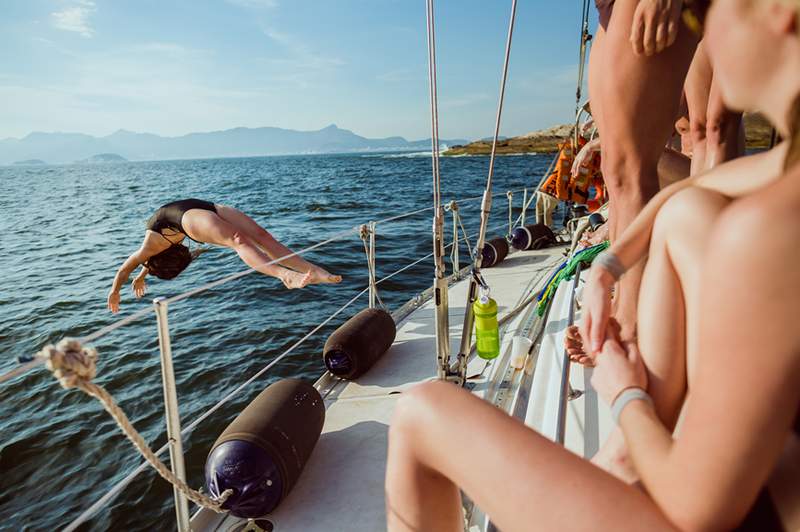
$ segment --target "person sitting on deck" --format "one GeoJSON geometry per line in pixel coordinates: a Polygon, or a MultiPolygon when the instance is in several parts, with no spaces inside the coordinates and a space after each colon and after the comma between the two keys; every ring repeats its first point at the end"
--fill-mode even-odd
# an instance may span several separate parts
{"type": "MultiPolygon", "coordinates": [[[[505,531],[564,528],[630,530],[756,529],[779,525],[765,484],[772,473],[781,473],[780,465],[800,460],[800,386],[800,333],[794,325],[794,310],[800,287],[800,271],[789,266],[800,260],[795,238],[800,221],[800,60],[800,0],[716,0],[709,13],[707,43],[725,102],[735,109],[761,108],[792,143],[759,157],[733,161],[745,175],[782,155],[780,175],[763,177],[760,188],[745,195],[724,194],[697,186],[682,189],[682,209],[703,210],[693,227],[678,225],[676,213],[656,221],[645,279],[661,276],[673,258],[695,255],[692,276],[693,302],[687,302],[686,326],[660,331],[658,322],[682,309],[664,298],[680,300],[681,278],[640,303],[639,343],[621,342],[611,320],[600,335],[601,343],[592,350],[596,366],[592,383],[606,402],[613,404],[635,474],[644,491],[558,446],[464,390],[439,382],[423,384],[402,395],[390,427],[386,484],[388,530],[463,530],[459,487],[505,531]],[[671,356],[673,374],[664,376],[641,363],[652,346],[675,344],[693,338],[671,356]],[[691,249],[669,246],[657,241],[674,233],[693,233],[701,228],[704,235],[691,249]],[[684,378],[677,401],[665,401],[664,388],[684,378]],[[679,439],[672,436],[677,414],[668,410],[683,409],[679,439]],[[443,446],[442,441],[459,441],[458,446],[443,446]],[[475,469],[475,457],[480,457],[482,467],[475,469]],[[660,248],[666,256],[652,257],[660,248]],[[755,522],[755,515],[771,521],[755,522]]],[[[798,502],[796,476],[779,493],[781,501],[798,502]]],[[[591,275],[605,275],[600,266],[591,275]]],[[[630,263],[620,254],[622,267],[630,263]]],[[[800,523],[784,523],[796,530],[800,523]]]]}
{"type": "Polygon", "coordinates": [[[164,279],[174,279],[202,250],[191,251],[181,243],[186,237],[195,241],[228,247],[236,251],[243,262],[258,272],[280,279],[288,289],[301,288],[310,284],[325,283],[339,283],[342,278],[308,262],[299,256],[289,257],[277,264],[268,264],[272,260],[292,254],[291,250],[285,247],[250,217],[235,208],[196,199],[187,199],[169,203],[159,208],[148,221],[143,243],[139,249],[127,258],[117,272],[107,299],[107,307],[114,313],[119,311],[120,289],[135,269],[142,264],[142,270],[132,283],[134,295],[138,298],[144,297],[146,289],[145,279],[148,274],[164,279]]]}
{"type": "MultiPolygon", "coordinates": [[[[638,341],[643,353],[656,406],[665,422],[675,425],[688,387],[692,386],[696,365],[696,354],[690,347],[695,344],[700,313],[700,279],[696,267],[710,245],[713,223],[731,200],[752,194],[773,182],[781,175],[789,143],[785,141],[770,151],[733,160],[663,189],[607,250],[625,267],[648,258],[647,275],[642,279],[637,323],[645,332],[640,331],[638,341]],[[651,310],[656,306],[662,310],[657,314],[651,310]]],[[[602,343],[612,311],[612,302],[608,295],[616,281],[601,263],[589,273],[582,300],[583,314],[580,326],[570,326],[566,336],[566,347],[573,361],[591,365],[595,359],[592,355],[602,343]]],[[[765,77],[746,81],[747,98],[741,97],[734,100],[736,107],[747,110],[766,108],[776,104],[776,96],[766,92],[756,95],[754,87],[764,87],[765,79],[779,79],[773,83],[787,93],[800,92],[800,84],[781,72],[792,64],[785,62],[774,64],[776,68],[765,77]]],[[[634,478],[621,433],[615,431],[594,459],[595,463],[624,479],[634,478]]],[[[773,112],[771,119],[785,137],[790,127],[781,115],[773,112]]],[[[718,78],[727,81],[734,66],[718,73],[718,78]]],[[[788,107],[791,99],[785,95],[777,103],[788,107]]],[[[717,52],[719,64],[727,55],[717,52]]]]}

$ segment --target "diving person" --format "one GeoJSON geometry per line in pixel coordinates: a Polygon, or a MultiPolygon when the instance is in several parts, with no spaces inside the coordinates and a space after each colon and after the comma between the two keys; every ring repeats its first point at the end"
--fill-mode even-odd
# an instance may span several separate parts
{"type": "Polygon", "coordinates": [[[198,199],[185,199],[163,205],[148,220],[144,239],[140,248],[126,259],[117,272],[107,299],[108,309],[115,313],[119,311],[120,289],[135,269],[141,265],[143,269],[132,282],[134,295],[138,298],[144,297],[146,289],[145,279],[148,274],[167,280],[175,278],[204,250],[198,249],[191,252],[182,242],[187,237],[194,241],[227,247],[236,251],[243,262],[258,272],[280,279],[287,288],[292,289],[314,284],[341,282],[341,276],[334,275],[296,255],[287,258],[274,265],[269,262],[293,253],[251,218],[235,208],[198,199]]]}

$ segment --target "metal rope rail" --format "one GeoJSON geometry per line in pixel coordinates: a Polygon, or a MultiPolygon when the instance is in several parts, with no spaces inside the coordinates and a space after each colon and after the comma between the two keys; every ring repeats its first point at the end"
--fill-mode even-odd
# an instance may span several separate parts
{"type": "MultiPolygon", "coordinates": [[[[90,343],[122,327],[134,322],[154,312],[154,307],[146,306],[128,316],[101,328],[87,335],[76,338],[83,344],[90,343]]],[[[167,304],[177,302],[253,273],[255,270],[250,269],[238,272],[201,286],[163,300],[167,304]]],[[[31,357],[26,358],[20,358],[20,364],[5,373],[0,374],[0,384],[4,383],[29,372],[43,364],[44,360],[31,357]]],[[[359,226],[355,226],[347,230],[332,234],[325,240],[281,258],[270,261],[268,265],[275,264],[290,257],[304,254],[332,242],[342,240],[351,235],[357,234],[359,226]]],[[[435,207],[428,208],[411,211],[380,220],[376,222],[384,225],[405,218],[428,211],[435,207]]],[[[481,196],[466,198],[458,202],[461,204],[478,200],[481,196]]]]}

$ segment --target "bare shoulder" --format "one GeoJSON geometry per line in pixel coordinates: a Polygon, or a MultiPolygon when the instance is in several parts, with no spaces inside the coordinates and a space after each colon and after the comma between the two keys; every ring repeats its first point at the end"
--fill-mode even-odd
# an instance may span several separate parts
{"type": "Polygon", "coordinates": [[[170,247],[171,244],[160,234],[148,229],[145,231],[145,235],[139,253],[149,256],[151,256],[161,252],[170,247]]]}
{"type": "Polygon", "coordinates": [[[730,197],[740,197],[753,192],[773,182],[781,175],[788,144],[784,142],[771,150],[748,156],[738,158],[727,162],[697,177],[696,184],[701,187],[711,189],[730,197]]]}
{"type": "Polygon", "coordinates": [[[768,283],[788,283],[800,288],[800,249],[797,229],[800,225],[800,165],[782,175],[772,183],[731,203],[716,221],[708,257],[713,261],[715,256],[729,262],[729,267],[743,275],[748,275],[748,284],[757,285],[768,283]]]}

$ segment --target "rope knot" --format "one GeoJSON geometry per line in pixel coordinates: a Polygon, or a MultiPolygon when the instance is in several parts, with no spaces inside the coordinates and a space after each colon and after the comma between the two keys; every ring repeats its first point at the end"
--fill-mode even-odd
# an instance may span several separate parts
{"type": "Polygon", "coordinates": [[[50,344],[46,346],[36,355],[46,361],[46,366],[53,374],[62,386],[67,389],[77,387],[90,381],[96,376],[96,362],[98,358],[98,353],[94,348],[83,346],[79,340],[71,338],[64,338],[55,345],[50,344]]]}

